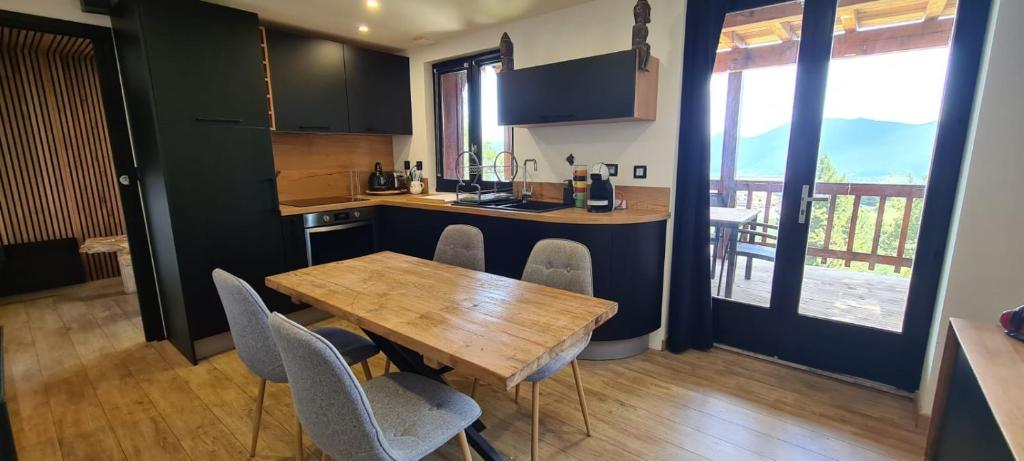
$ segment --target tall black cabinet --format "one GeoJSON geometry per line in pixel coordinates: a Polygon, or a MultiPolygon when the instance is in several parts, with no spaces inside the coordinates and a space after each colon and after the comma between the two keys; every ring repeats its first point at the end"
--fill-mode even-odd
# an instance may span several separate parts
{"type": "Polygon", "coordinates": [[[196,341],[228,330],[224,313],[211,279],[211,271],[218,267],[239,275],[271,301],[278,299],[264,287],[263,278],[284,268],[284,255],[262,70],[257,15],[196,0],[120,0],[111,15],[119,57],[160,294],[162,314],[168,338],[191,362],[197,359],[196,341]]]}

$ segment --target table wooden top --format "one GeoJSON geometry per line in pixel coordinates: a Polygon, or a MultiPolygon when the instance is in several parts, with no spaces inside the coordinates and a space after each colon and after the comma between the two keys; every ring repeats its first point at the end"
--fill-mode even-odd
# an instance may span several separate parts
{"type": "Polygon", "coordinates": [[[266,284],[270,288],[329,312],[358,326],[482,380],[510,389],[557,354],[573,345],[616,313],[619,305],[615,302],[486,273],[469,270],[391,252],[381,252],[372,255],[312,267],[267,277],[266,284]]]}
{"type": "Polygon", "coordinates": [[[974,322],[963,319],[953,318],[950,325],[956,335],[959,345],[975,374],[984,395],[1010,449],[1016,459],[1024,459],[1024,401],[1021,397],[1021,392],[1024,387],[1024,342],[1018,341],[1006,336],[1001,327],[996,324],[974,322]]]}
{"type": "Polygon", "coordinates": [[[757,209],[732,208],[728,207],[710,207],[710,218],[712,224],[723,225],[731,225],[736,226],[755,221],[761,210],[757,209]]]}

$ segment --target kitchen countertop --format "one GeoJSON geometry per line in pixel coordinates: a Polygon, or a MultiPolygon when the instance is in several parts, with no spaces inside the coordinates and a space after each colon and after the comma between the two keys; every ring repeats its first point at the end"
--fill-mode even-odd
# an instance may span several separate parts
{"type": "Polygon", "coordinates": [[[461,206],[441,202],[431,203],[423,199],[426,195],[413,195],[406,194],[390,196],[358,196],[367,200],[363,201],[305,207],[279,206],[282,217],[317,212],[376,206],[391,206],[468,214],[551,223],[604,225],[615,224],[631,224],[663,221],[669,219],[669,212],[656,210],[634,209],[616,210],[609,213],[590,213],[583,209],[575,208],[562,209],[540,213],[461,206]]]}

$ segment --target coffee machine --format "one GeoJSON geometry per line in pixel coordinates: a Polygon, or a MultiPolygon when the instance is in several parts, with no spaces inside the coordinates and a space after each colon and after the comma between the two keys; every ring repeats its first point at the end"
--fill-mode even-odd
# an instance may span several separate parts
{"type": "Polygon", "coordinates": [[[587,211],[596,213],[603,212],[611,212],[615,207],[615,198],[614,187],[610,180],[610,172],[607,166],[602,163],[597,163],[590,167],[589,173],[590,183],[588,189],[588,194],[586,203],[587,207],[587,211]]]}

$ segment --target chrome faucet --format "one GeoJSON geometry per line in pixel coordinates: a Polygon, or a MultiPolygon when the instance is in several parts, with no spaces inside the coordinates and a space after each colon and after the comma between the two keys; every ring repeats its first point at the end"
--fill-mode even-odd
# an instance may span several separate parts
{"type": "Polygon", "coordinates": [[[536,159],[530,158],[523,161],[523,184],[521,192],[521,198],[523,202],[528,201],[533,194],[532,187],[529,182],[529,173],[528,165],[532,163],[534,172],[538,172],[538,163],[536,159]]]}

